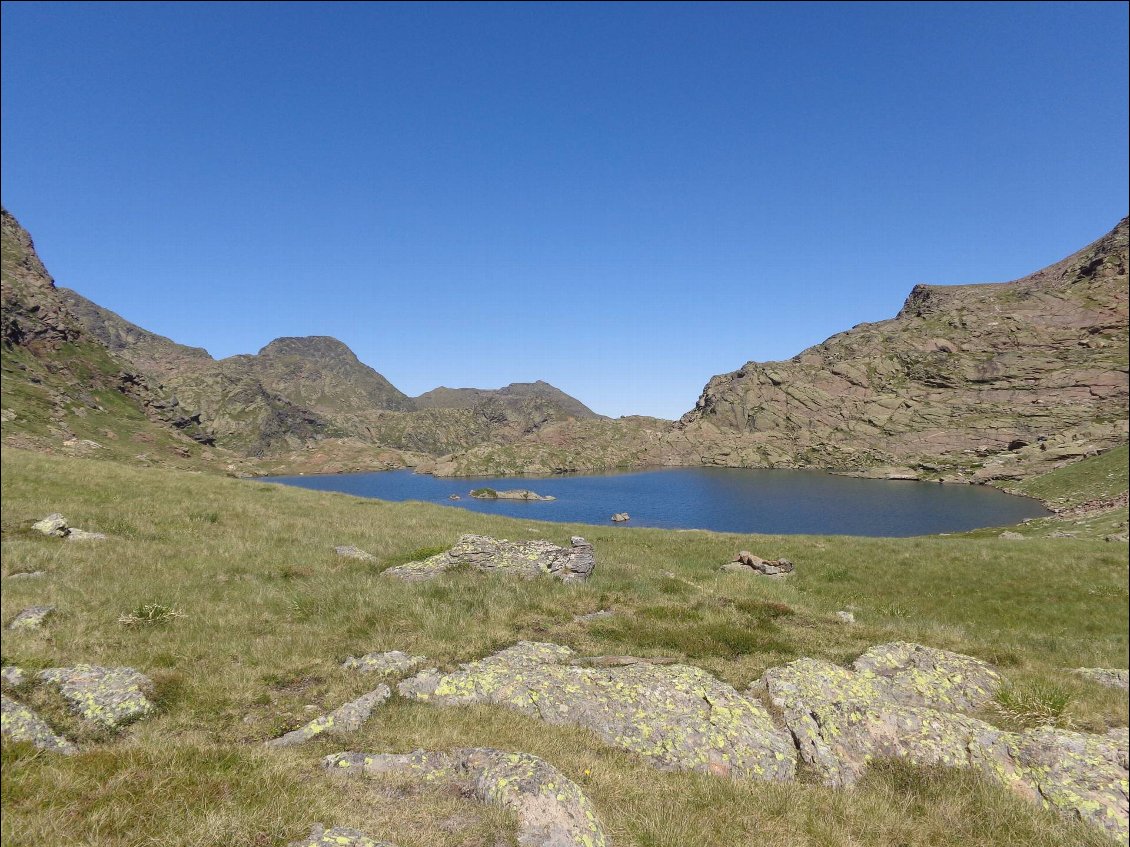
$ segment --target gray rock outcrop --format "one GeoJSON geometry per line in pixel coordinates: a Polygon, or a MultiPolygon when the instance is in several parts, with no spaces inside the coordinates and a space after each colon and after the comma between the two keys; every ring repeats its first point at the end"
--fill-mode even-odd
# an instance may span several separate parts
{"type": "Polygon", "coordinates": [[[637,753],[661,769],[702,771],[720,775],[774,781],[790,780],[795,773],[795,750],[788,736],[774,726],[766,709],[701,669],[682,665],[659,666],[644,660],[603,668],[577,666],[583,659],[567,648],[548,643],[522,642],[491,656],[462,666],[450,674],[426,671],[400,683],[397,690],[404,697],[443,706],[485,703],[507,707],[554,724],[572,724],[589,728],[610,745],[637,753]]]}
{"type": "Polygon", "coordinates": [[[392,695],[389,686],[382,684],[373,690],[327,714],[318,717],[303,726],[280,737],[267,742],[267,746],[277,748],[295,746],[325,733],[338,734],[357,731],[370,716],[374,708],[387,700],[392,695]]]}
{"type": "Polygon", "coordinates": [[[8,624],[7,629],[13,631],[31,631],[41,629],[47,620],[55,613],[56,607],[52,605],[34,606],[23,610],[8,624]]]}
{"type": "Polygon", "coordinates": [[[1095,683],[1108,687],[1130,690],[1130,672],[1125,669],[1085,668],[1077,668],[1074,673],[1095,683]]]}
{"type": "Polygon", "coordinates": [[[375,560],[375,556],[352,545],[335,546],[335,552],[338,556],[365,561],[370,561],[375,560]]]}
{"type": "Polygon", "coordinates": [[[78,752],[77,747],[71,742],[55,733],[48,724],[44,721],[32,710],[18,701],[5,695],[0,695],[0,732],[5,737],[17,741],[30,743],[39,749],[69,755],[78,752]]]}
{"type": "Polygon", "coordinates": [[[408,563],[385,570],[383,575],[411,581],[428,580],[452,569],[467,567],[481,572],[502,574],[527,578],[549,575],[566,582],[588,580],[596,567],[595,555],[592,545],[580,537],[573,537],[567,549],[542,540],[518,542],[465,533],[451,549],[422,561],[408,563]]]}
{"type": "Polygon", "coordinates": [[[128,723],[151,714],[156,708],[143,692],[152,687],[151,681],[144,675],[129,667],[103,667],[82,664],[67,668],[50,668],[39,673],[37,680],[58,686],[60,692],[82,719],[108,729],[116,729],[128,723]]]}
{"type": "Polygon", "coordinates": [[[322,762],[329,773],[345,777],[409,776],[423,783],[450,785],[484,803],[505,807],[513,811],[518,821],[517,841],[521,847],[606,847],[608,840],[591,803],[575,783],[547,762],[533,755],[485,748],[467,748],[448,753],[419,751],[407,754],[368,754],[344,752],[329,756],[322,762]]]}
{"type": "Polygon", "coordinates": [[[334,827],[328,830],[320,824],[315,824],[307,838],[300,842],[293,842],[287,847],[396,847],[388,842],[375,840],[358,830],[345,827],[334,827]]]}

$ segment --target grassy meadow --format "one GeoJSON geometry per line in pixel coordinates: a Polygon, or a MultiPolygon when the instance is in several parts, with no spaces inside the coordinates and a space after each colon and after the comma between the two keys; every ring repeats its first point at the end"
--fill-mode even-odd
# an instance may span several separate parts
{"type": "Polygon", "coordinates": [[[336,782],[321,773],[320,758],[342,749],[383,752],[489,745],[541,755],[578,783],[594,803],[614,844],[644,847],[1011,845],[1109,844],[1101,832],[1063,822],[970,773],[881,762],[851,791],[828,790],[805,776],[791,785],[733,782],[701,774],[664,773],[576,728],[551,726],[495,707],[441,709],[393,698],[350,738],[324,737],[289,751],[266,750],[261,743],[375,687],[376,680],[339,667],[345,657],[392,648],[423,655],[440,668],[480,657],[521,639],[553,641],[586,653],[671,657],[702,667],[743,690],[767,668],[808,655],[846,663],[872,644],[902,639],[979,656],[999,666],[1008,692],[980,717],[1009,729],[1045,723],[1097,732],[1128,723],[1126,696],[1073,676],[1069,668],[1128,666],[1127,546],[1093,537],[1001,539],[994,533],[903,539],[749,535],[569,525],[496,518],[442,506],[390,503],[197,473],[6,450],[3,454],[3,575],[43,569],[46,578],[3,582],[2,621],[30,605],[55,604],[59,611],[40,634],[3,633],[3,662],[29,669],[80,663],[133,666],[153,678],[159,713],[112,738],[92,733],[40,693],[23,691],[26,701],[83,747],[81,755],[62,759],[16,743],[3,745],[4,845],[282,845],[306,835],[312,822],[355,827],[402,847],[493,847],[515,843],[509,814],[440,790],[415,790],[399,784],[336,782]],[[522,582],[460,572],[420,585],[380,577],[382,569],[445,549],[464,531],[565,544],[573,533],[594,542],[599,566],[589,583],[522,582]],[[739,549],[796,562],[796,576],[776,581],[717,571],[739,549]],[[74,526],[109,534],[105,542],[71,543],[37,535],[29,524],[58,511],[74,526]],[[377,556],[372,562],[337,557],[332,548],[351,543],[377,556]],[[604,609],[614,616],[579,622],[574,617],[604,609]],[[834,613],[852,610],[856,624],[842,624],[834,613]]]}

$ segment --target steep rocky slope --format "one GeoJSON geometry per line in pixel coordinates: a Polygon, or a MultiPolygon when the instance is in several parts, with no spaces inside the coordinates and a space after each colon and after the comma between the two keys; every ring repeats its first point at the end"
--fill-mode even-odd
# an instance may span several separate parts
{"type": "Polygon", "coordinates": [[[0,294],[3,330],[2,347],[2,410],[4,444],[81,453],[101,452],[133,458],[165,454],[183,458],[197,454],[212,441],[196,415],[184,409],[161,384],[110,351],[74,316],[37,254],[30,236],[6,209],[0,212],[2,267],[0,294]]]}
{"type": "Polygon", "coordinates": [[[666,443],[671,453],[684,460],[730,466],[810,466],[893,475],[977,479],[1020,478],[1124,442],[1127,436],[1127,219],[1107,235],[1057,264],[1012,283],[915,287],[895,319],[859,325],[783,362],[748,363],[737,371],[711,378],[693,411],[683,417],[666,443]]]}

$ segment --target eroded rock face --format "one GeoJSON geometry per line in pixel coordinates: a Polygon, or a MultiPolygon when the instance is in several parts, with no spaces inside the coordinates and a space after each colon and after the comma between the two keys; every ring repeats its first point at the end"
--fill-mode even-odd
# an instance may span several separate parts
{"type": "Polygon", "coordinates": [[[781,711],[804,759],[829,787],[853,786],[873,758],[900,758],[919,765],[940,765],[975,769],[1033,801],[1067,816],[1100,825],[1127,844],[1127,736],[1125,731],[1098,736],[1046,728],[1017,734],[1003,731],[961,712],[984,704],[999,687],[999,679],[991,666],[970,657],[901,642],[876,646],[862,655],[850,670],[823,660],[804,659],[767,671],[759,683],[781,711]]]}
{"type": "Polygon", "coordinates": [[[487,703],[515,709],[553,724],[575,724],[591,729],[607,743],[639,754],[661,769],[694,770],[720,775],[774,781],[790,780],[795,772],[795,751],[789,738],[774,726],[765,708],[699,668],[677,665],[658,666],[641,659],[634,664],[601,668],[575,666],[581,659],[570,649],[549,643],[521,642],[490,657],[463,665],[448,675],[428,670],[399,684],[400,695],[442,706],[487,703]]]}
{"type": "Polygon", "coordinates": [[[29,742],[39,749],[69,755],[78,752],[77,747],[71,742],[55,733],[48,724],[44,721],[32,710],[16,700],[5,695],[0,695],[0,734],[15,741],[29,742]]]}
{"type": "Polygon", "coordinates": [[[151,688],[151,680],[134,669],[126,667],[113,667],[107,668],[83,664],[68,668],[51,668],[38,673],[39,681],[57,685],[63,696],[83,719],[110,729],[116,729],[128,723],[151,714],[156,709],[145,695],[143,690],[151,688]]]}
{"type": "Polygon", "coordinates": [[[426,784],[452,785],[482,802],[510,808],[518,818],[518,843],[524,847],[603,847],[609,843],[594,808],[577,785],[550,764],[535,756],[486,748],[468,748],[447,753],[419,751],[408,754],[380,754],[340,753],[329,756],[322,762],[330,773],[345,776],[364,776],[401,775],[413,777],[426,784]]]}
{"type": "Polygon", "coordinates": [[[355,670],[366,673],[385,674],[403,673],[425,662],[427,657],[419,656],[411,656],[401,651],[389,651],[387,652],[377,652],[366,654],[360,657],[349,657],[343,662],[342,667],[348,670],[355,670]]]}
{"type": "Polygon", "coordinates": [[[307,724],[280,737],[267,742],[267,746],[278,748],[295,746],[325,733],[337,734],[357,731],[370,716],[374,708],[387,700],[392,695],[389,686],[382,684],[375,689],[327,714],[314,719],[307,724]]]}
{"type": "Polygon", "coordinates": [[[454,568],[467,567],[480,571],[528,578],[549,575],[567,582],[587,580],[596,567],[595,556],[592,545],[580,537],[572,537],[570,547],[564,548],[542,540],[516,542],[466,533],[453,548],[447,551],[418,562],[410,562],[384,571],[383,575],[400,578],[409,581],[420,581],[430,579],[454,568]]]}

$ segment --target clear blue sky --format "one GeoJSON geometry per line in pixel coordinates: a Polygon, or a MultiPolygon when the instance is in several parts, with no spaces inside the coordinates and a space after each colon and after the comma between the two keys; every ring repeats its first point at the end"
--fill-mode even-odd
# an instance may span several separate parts
{"type": "Polygon", "coordinates": [[[441,385],[495,387],[512,381],[549,380],[605,414],[643,413],[674,417],[691,408],[707,378],[754,360],[781,359],[852,325],[893,316],[913,284],[1008,280],[1047,265],[1102,235],[1128,212],[1128,7],[1127,3],[857,4],[203,4],[23,3],[3,3],[3,203],[29,229],[56,280],[149,329],[223,356],[257,350],[278,335],[333,334],[410,395],[441,385]]]}

